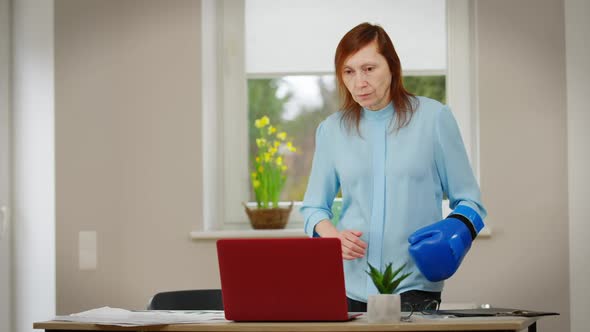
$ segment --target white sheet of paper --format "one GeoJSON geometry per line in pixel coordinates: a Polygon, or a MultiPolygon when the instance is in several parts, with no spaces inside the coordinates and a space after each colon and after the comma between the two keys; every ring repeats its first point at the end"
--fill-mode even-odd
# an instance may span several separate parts
{"type": "Polygon", "coordinates": [[[223,311],[185,311],[163,310],[152,310],[132,311],[120,308],[102,307],[74,314],[62,316],[56,316],[53,320],[62,321],[89,323],[100,325],[131,326],[166,325],[171,324],[208,323],[221,322],[228,322],[225,318],[223,311]]]}

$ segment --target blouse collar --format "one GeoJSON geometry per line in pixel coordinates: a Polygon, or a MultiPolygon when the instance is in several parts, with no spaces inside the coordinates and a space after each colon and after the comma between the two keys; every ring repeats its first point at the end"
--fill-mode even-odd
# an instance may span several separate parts
{"type": "Polygon", "coordinates": [[[367,109],[363,107],[362,114],[363,112],[363,117],[370,120],[384,120],[388,119],[392,117],[394,113],[394,108],[392,102],[391,102],[383,108],[375,111],[367,109]]]}

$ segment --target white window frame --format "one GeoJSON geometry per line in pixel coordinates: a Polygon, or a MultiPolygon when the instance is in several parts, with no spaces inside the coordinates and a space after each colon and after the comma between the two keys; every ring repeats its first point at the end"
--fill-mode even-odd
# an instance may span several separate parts
{"type": "Polygon", "coordinates": [[[12,265],[12,235],[10,215],[11,207],[11,165],[12,161],[11,150],[11,100],[12,87],[11,80],[11,70],[12,38],[11,34],[12,8],[9,0],[0,0],[0,294],[4,294],[0,298],[0,331],[13,331],[13,307],[12,290],[14,286],[12,274],[13,270],[12,265]]]}
{"type": "MultiPolygon", "coordinates": [[[[247,124],[248,118],[247,105],[247,77],[245,63],[245,15],[245,0],[202,0],[202,137],[203,159],[203,231],[251,229],[241,203],[249,198],[248,149],[245,145],[248,141],[247,124]]],[[[448,0],[446,4],[447,12],[447,35],[448,63],[446,72],[405,72],[409,75],[446,74],[447,100],[458,122],[475,175],[479,179],[479,160],[478,147],[479,143],[475,51],[476,43],[474,2],[470,0],[448,0]]],[[[303,219],[298,210],[302,202],[296,202],[287,228],[303,228],[303,219]]]]}

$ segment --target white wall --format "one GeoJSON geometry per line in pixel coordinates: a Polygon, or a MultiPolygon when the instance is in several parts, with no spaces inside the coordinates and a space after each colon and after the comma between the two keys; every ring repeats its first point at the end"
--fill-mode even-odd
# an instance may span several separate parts
{"type": "Polygon", "coordinates": [[[13,171],[13,186],[14,264],[13,268],[14,292],[14,331],[32,331],[32,322],[51,318],[55,313],[55,273],[56,269],[55,248],[54,123],[53,23],[53,1],[20,0],[13,2],[13,149],[14,156],[13,171]]]}
{"type": "Polygon", "coordinates": [[[590,33],[590,22],[588,18],[590,11],[590,2],[586,0],[565,0],[566,36],[567,92],[568,160],[569,206],[569,218],[570,278],[571,332],[587,331],[590,324],[590,317],[588,313],[590,309],[590,261],[587,256],[590,251],[590,228],[588,224],[590,217],[590,205],[588,201],[590,197],[590,155],[588,147],[590,140],[590,112],[588,112],[588,96],[590,96],[590,45],[587,38],[590,33]]]}

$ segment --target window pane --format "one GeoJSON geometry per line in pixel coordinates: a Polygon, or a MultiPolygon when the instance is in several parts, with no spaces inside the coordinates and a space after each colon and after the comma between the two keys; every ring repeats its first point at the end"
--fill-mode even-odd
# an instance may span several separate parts
{"type": "Polygon", "coordinates": [[[246,0],[245,5],[245,23],[246,71],[251,74],[280,73],[330,73],[333,69],[334,52],[338,42],[345,33],[361,22],[379,23],[388,33],[404,66],[404,70],[423,71],[444,71],[447,67],[447,55],[446,2],[439,0],[366,0],[362,1],[348,0],[246,0]]]}
{"type": "Polygon", "coordinates": [[[437,100],[446,105],[446,79],[444,75],[440,75],[438,76],[407,76],[403,77],[403,83],[405,88],[410,92],[418,96],[423,96],[437,100]]]}
{"type": "MultiPolygon", "coordinates": [[[[259,131],[254,125],[254,120],[260,118],[265,115],[269,117],[271,123],[280,130],[286,131],[298,151],[286,155],[284,161],[288,168],[285,186],[281,195],[281,201],[302,201],[305,192],[314,150],[316,126],[326,117],[338,110],[338,100],[333,75],[319,76],[312,75],[310,76],[284,76],[280,78],[264,79],[248,79],[249,103],[249,168],[251,173],[256,151],[256,137],[259,131]]],[[[250,200],[255,201],[254,193],[251,189],[250,200]]]]}
{"type": "MultiPolygon", "coordinates": [[[[315,131],[319,123],[328,116],[340,109],[334,75],[301,75],[299,76],[285,76],[277,78],[260,78],[248,80],[249,106],[249,171],[253,171],[254,158],[256,154],[256,138],[259,130],[254,126],[254,121],[265,115],[269,117],[271,124],[281,130],[286,131],[293,143],[297,148],[297,152],[286,155],[284,161],[288,168],[287,175],[287,180],[280,199],[284,201],[302,201],[306,189],[315,147],[315,131]]],[[[409,92],[438,100],[444,103],[446,99],[445,84],[445,76],[410,76],[404,78],[404,83],[409,92]]],[[[250,192],[250,201],[255,201],[255,196],[251,187],[250,192]]]]}

